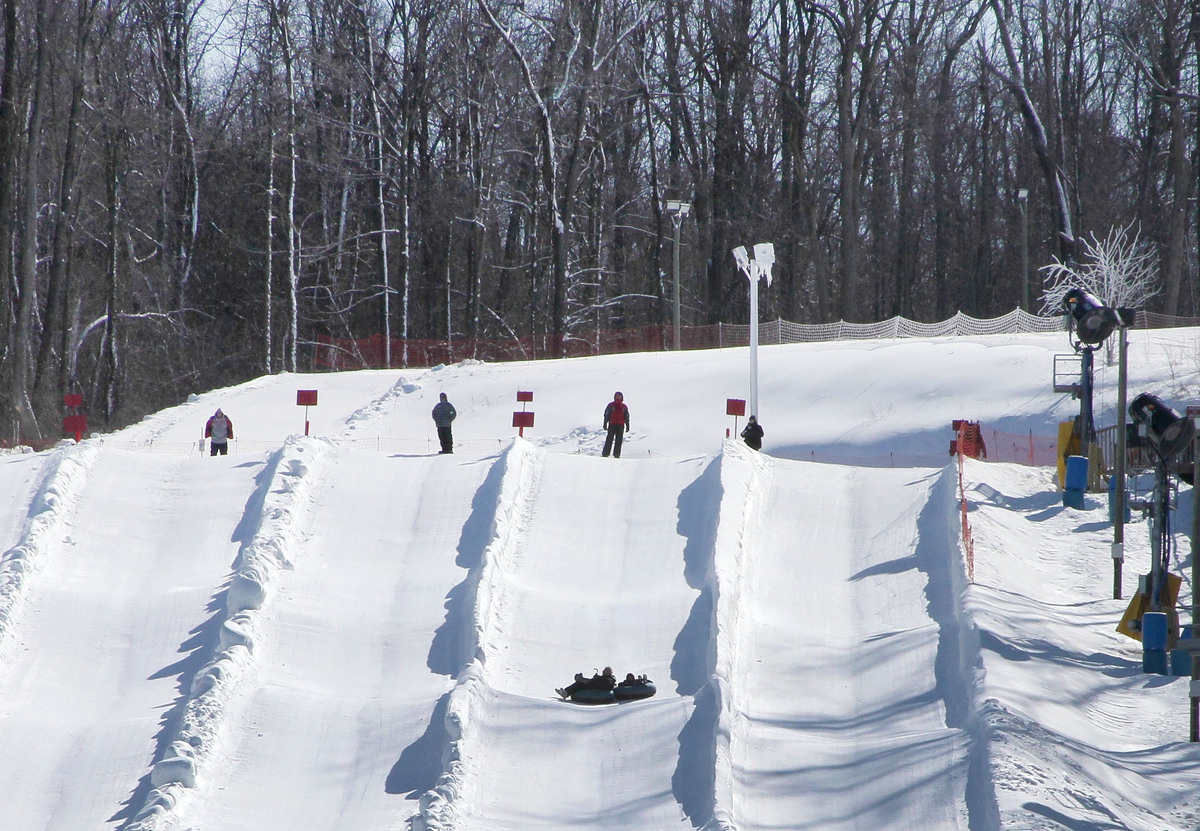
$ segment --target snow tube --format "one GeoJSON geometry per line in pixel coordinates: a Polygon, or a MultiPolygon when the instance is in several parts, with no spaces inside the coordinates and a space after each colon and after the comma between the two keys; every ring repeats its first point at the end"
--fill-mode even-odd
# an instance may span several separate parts
{"type": "Polygon", "coordinates": [[[656,692],[656,687],[654,683],[648,679],[641,679],[631,684],[624,682],[618,685],[613,695],[617,701],[636,700],[652,697],[656,692]]]}
{"type": "Polygon", "coordinates": [[[584,688],[574,692],[570,697],[573,702],[583,704],[602,704],[614,702],[616,699],[613,691],[606,689],[592,689],[584,688]]]}

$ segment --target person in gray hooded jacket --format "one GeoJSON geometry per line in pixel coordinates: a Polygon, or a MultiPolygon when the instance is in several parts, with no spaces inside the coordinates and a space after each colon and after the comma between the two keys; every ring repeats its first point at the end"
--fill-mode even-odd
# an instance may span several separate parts
{"type": "Polygon", "coordinates": [[[228,440],[233,438],[233,429],[231,420],[218,408],[212,417],[207,421],[204,434],[206,438],[210,438],[210,456],[226,455],[228,451],[228,440]]]}

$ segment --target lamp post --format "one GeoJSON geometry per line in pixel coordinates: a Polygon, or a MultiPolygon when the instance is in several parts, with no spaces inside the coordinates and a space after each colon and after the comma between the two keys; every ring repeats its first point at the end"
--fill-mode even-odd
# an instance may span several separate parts
{"type": "Polygon", "coordinates": [[[1017,191],[1017,200],[1020,207],[1022,224],[1021,241],[1021,282],[1020,307],[1025,311],[1029,311],[1028,251],[1028,222],[1027,209],[1028,189],[1022,188],[1017,191]]]}
{"type": "Polygon", "coordinates": [[[677,351],[681,349],[680,261],[680,235],[682,220],[690,213],[691,203],[675,200],[667,200],[666,205],[666,211],[672,216],[673,231],[673,349],[677,351]]]}
{"type": "Polygon", "coordinates": [[[761,243],[754,246],[754,260],[750,259],[744,247],[740,246],[732,250],[736,262],[749,281],[750,313],[750,406],[751,410],[750,415],[758,417],[758,383],[757,360],[758,332],[758,280],[765,277],[768,287],[771,281],[771,265],[775,262],[773,244],[769,243],[761,243]]]}

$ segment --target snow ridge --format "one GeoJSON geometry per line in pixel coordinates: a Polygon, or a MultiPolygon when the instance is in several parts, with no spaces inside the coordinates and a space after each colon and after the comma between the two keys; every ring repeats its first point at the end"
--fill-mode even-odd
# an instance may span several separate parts
{"type": "Polygon", "coordinates": [[[19,543],[0,556],[0,644],[5,640],[23,596],[27,581],[25,576],[37,568],[56,534],[72,511],[77,498],[87,481],[87,475],[98,451],[95,442],[76,443],[66,438],[58,444],[44,465],[45,473],[30,506],[19,543]]]}
{"type": "Polygon", "coordinates": [[[264,484],[260,526],[242,548],[226,596],[225,618],[220,627],[219,643],[211,660],[195,675],[175,737],[161,758],[153,765],[150,777],[152,788],[143,806],[128,827],[129,831],[155,831],[171,813],[185,790],[195,786],[198,769],[211,759],[232,701],[239,692],[238,682],[254,664],[255,639],[263,625],[260,614],[280,571],[292,568],[289,556],[305,529],[314,487],[314,470],[319,470],[332,448],[330,441],[293,436],[270,457],[261,478],[264,484]]]}
{"type": "Polygon", "coordinates": [[[968,587],[958,510],[958,472],[955,464],[949,464],[942,470],[930,491],[929,499],[918,520],[921,568],[928,576],[926,594],[930,613],[940,626],[938,653],[934,667],[945,704],[947,726],[960,729],[969,737],[965,807],[970,827],[1000,827],[1000,820],[989,748],[995,734],[989,703],[985,701],[983,660],[978,627],[967,605],[968,587]]]}
{"type": "Polygon", "coordinates": [[[746,448],[737,441],[727,440],[723,449],[721,475],[722,496],[714,548],[711,581],[714,598],[713,638],[715,651],[712,684],[717,695],[717,720],[715,726],[714,808],[712,818],[703,826],[702,831],[736,831],[733,765],[731,747],[738,739],[743,719],[738,708],[735,684],[739,665],[737,646],[746,570],[754,548],[752,539],[757,519],[757,507],[771,487],[772,465],[769,458],[746,448]]]}
{"type": "Polygon", "coordinates": [[[531,511],[537,488],[539,452],[527,441],[517,437],[498,463],[504,465],[491,539],[483,553],[475,575],[470,575],[473,610],[472,642],[465,653],[474,656],[458,675],[448,700],[445,721],[449,742],[443,757],[443,772],[432,789],[420,796],[418,815],[412,819],[412,831],[454,831],[459,819],[458,803],[467,797],[471,772],[469,756],[462,751],[469,742],[473,713],[481,706],[486,695],[484,675],[488,645],[502,636],[497,633],[499,612],[496,605],[508,563],[519,542],[531,511]]]}

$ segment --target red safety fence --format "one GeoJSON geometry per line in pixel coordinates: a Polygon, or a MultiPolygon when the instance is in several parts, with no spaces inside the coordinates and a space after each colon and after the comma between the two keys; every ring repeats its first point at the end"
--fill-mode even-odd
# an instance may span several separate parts
{"type": "Polygon", "coordinates": [[[1032,432],[1021,434],[1013,434],[981,426],[980,431],[981,440],[985,442],[987,450],[986,458],[990,461],[1007,462],[1027,465],[1051,467],[1057,465],[1057,436],[1036,436],[1032,432]]]}
{"type": "Polygon", "coordinates": [[[957,433],[956,448],[961,521],[961,529],[962,547],[967,567],[968,580],[973,583],[974,575],[974,562],[973,539],[968,519],[967,503],[965,495],[964,476],[963,470],[965,454],[963,448],[966,443],[964,435],[968,422],[955,422],[959,427],[957,433]]]}

